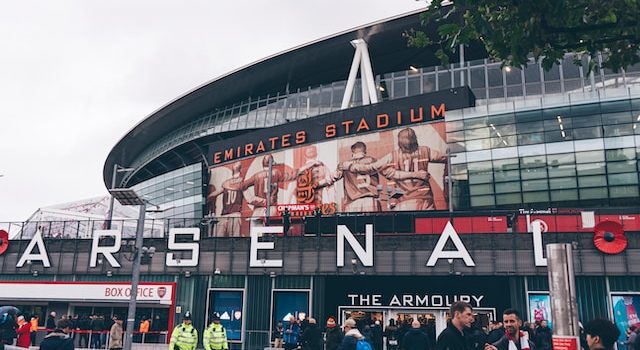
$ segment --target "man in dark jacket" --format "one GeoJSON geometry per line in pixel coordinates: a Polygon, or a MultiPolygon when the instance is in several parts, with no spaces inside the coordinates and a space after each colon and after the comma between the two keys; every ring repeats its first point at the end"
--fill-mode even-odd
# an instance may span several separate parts
{"type": "Polygon", "coordinates": [[[610,321],[606,319],[595,319],[586,324],[584,331],[586,334],[586,340],[590,350],[613,350],[615,341],[620,337],[620,332],[616,326],[610,321]]]}
{"type": "Polygon", "coordinates": [[[326,325],[326,350],[336,350],[342,341],[343,337],[342,331],[340,329],[337,325],[334,317],[328,317],[326,325]]]}
{"type": "Polygon", "coordinates": [[[548,326],[546,320],[541,320],[540,325],[536,328],[534,342],[538,350],[552,350],[552,334],[551,330],[548,326]]]}
{"type": "Polygon", "coordinates": [[[436,344],[436,350],[469,350],[469,345],[467,340],[464,335],[464,330],[470,327],[474,320],[472,306],[465,302],[459,301],[452,304],[450,308],[451,321],[448,324],[446,329],[442,331],[438,337],[436,344]]]}
{"type": "Polygon", "coordinates": [[[492,321],[490,325],[490,331],[487,338],[487,342],[491,344],[496,342],[505,335],[505,330],[501,322],[497,321],[492,321]]]}
{"type": "Polygon", "coordinates": [[[55,322],[56,312],[54,311],[52,311],[48,316],[45,323],[45,327],[47,330],[47,334],[50,334],[56,327],[56,320],[55,322]]]}
{"type": "Polygon", "coordinates": [[[390,350],[394,350],[398,349],[399,345],[398,327],[396,326],[395,321],[394,319],[390,319],[389,324],[384,331],[384,335],[386,339],[387,345],[387,349],[390,350]]]}
{"type": "Polygon", "coordinates": [[[60,320],[52,333],[48,334],[42,341],[40,344],[40,350],[73,350],[74,346],[73,339],[69,335],[72,329],[69,320],[60,320]]]}
{"type": "Polygon", "coordinates": [[[411,325],[411,327],[405,334],[402,341],[402,348],[405,350],[429,350],[429,341],[428,337],[421,329],[421,325],[418,320],[414,320],[411,325]]]}
{"type": "Polygon", "coordinates": [[[505,329],[505,336],[493,344],[487,344],[483,350],[509,350],[513,348],[510,344],[513,344],[517,350],[535,350],[535,347],[532,342],[526,337],[524,332],[520,330],[522,326],[522,321],[519,312],[514,309],[508,309],[503,312],[503,322],[505,329]]]}
{"type": "Polygon", "coordinates": [[[485,345],[487,342],[487,334],[482,330],[481,326],[478,322],[474,322],[469,329],[465,329],[465,336],[467,340],[470,350],[483,350],[485,345]]]}
{"type": "Polygon", "coordinates": [[[308,318],[308,324],[304,331],[301,335],[300,340],[303,350],[323,350],[323,340],[322,333],[317,324],[316,320],[313,318],[308,318]]]}

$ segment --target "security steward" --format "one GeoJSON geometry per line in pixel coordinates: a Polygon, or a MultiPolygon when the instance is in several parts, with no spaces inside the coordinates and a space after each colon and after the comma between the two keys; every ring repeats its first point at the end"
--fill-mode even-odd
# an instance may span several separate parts
{"type": "Polygon", "coordinates": [[[195,350],[198,342],[198,333],[196,329],[192,326],[191,321],[191,311],[186,311],[183,316],[183,323],[174,328],[171,338],[169,346],[169,350],[195,350]]]}
{"type": "Polygon", "coordinates": [[[228,344],[226,332],[225,328],[220,324],[220,320],[219,316],[214,314],[211,318],[212,322],[209,326],[204,332],[203,343],[205,350],[228,350],[228,344]]]}

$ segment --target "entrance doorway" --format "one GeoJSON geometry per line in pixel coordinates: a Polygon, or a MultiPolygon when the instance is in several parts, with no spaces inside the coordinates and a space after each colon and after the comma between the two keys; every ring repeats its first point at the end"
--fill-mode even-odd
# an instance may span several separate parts
{"type": "MultiPolygon", "coordinates": [[[[418,307],[406,308],[378,307],[366,307],[338,306],[341,325],[347,318],[355,318],[359,328],[372,324],[377,320],[379,320],[384,330],[389,323],[392,318],[399,328],[410,327],[413,320],[418,320],[421,324],[422,329],[434,343],[438,335],[445,329],[450,318],[448,308],[422,308],[418,307]]],[[[474,308],[474,313],[477,326],[484,328],[488,327],[489,322],[495,319],[496,312],[495,308],[474,308]]]]}

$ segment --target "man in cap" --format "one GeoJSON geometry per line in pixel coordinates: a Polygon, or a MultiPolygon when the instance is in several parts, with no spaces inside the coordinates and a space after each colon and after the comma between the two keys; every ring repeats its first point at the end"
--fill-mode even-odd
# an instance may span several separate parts
{"type": "Polygon", "coordinates": [[[191,321],[191,311],[186,311],[183,316],[183,322],[179,325],[173,330],[169,346],[169,350],[193,350],[196,348],[198,340],[198,333],[196,329],[192,326],[191,321]]]}
{"type": "Polygon", "coordinates": [[[356,350],[357,348],[358,341],[366,338],[360,333],[357,327],[356,322],[353,318],[349,318],[344,322],[343,326],[343,330],[345,335],[341,343],[338,347],[338,350],[356,350]]]}
{"type": "Polygon", "coordinates": [[[205,330],[203,338],[203,343],[205,350],[228,350],[228,344],[226,332],[225,328],[220,324],[220,319],[217,314],[213,314],[211,318],[212,322],[206,330],[205,330]]]}

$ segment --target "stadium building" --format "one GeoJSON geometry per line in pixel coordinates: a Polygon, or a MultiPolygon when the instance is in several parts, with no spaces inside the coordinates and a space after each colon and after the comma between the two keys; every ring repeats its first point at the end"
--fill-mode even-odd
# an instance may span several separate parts
{"type": "MultiPolygon", "coordinates": [[[[254,349],[266,347],[275,323],[291,314],[302,319],[313,315],[322,325],[327,317],[388,320],[418,318],[428,323],[433,337],[446,326],[448,305],[459,299],[472,303],[483,326],[508,307],[517,307],[531,322],[551,317],[544,243],[573,243],[578,301],[582,322],[598,316],[614,317],[621,328],[640,320],[640,217],[638,171],[640,133],[640,65],[618,73],[605,70],[589,73],[568,56],[547,72],[534,62],[522,68],[504,68],[488,59],[481,45],[471,45],[443,68],[431,49],[408,48],[403,33],[420,26],[418,11],[346,31],[279,53],[224,75],[168,103],[141,121],[114,146],[105,163],[103,176],[106,187],[130,188],[158,209],[145,225],[146,264],[142,268],[141,315],[158,315],[168,330],[186,309],[193,312],[195,325],[202,330],[211,312],[219,313],[235,346],[254,349]]],[[[43,314],[53,309],[64,313],[124,313],[131,273],[135,220],[39,221],[5,224],[15,236],[0,258],[0,300],[43,314]]]]}

